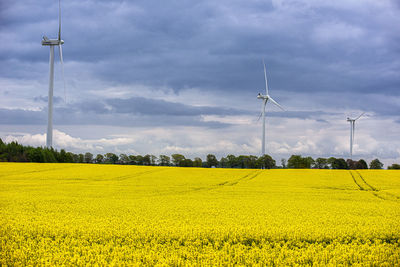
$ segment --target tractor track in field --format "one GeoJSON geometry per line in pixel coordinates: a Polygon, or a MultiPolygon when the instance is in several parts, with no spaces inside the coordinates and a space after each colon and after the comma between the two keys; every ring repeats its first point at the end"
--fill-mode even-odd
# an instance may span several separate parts
{"type": "Polygon", "coordinates": [[[227,181],[217,184],[217,186],[233,186],[244,180],[251,180],[258,176],[261,172],[258,170],[256,170],[243,176],[237,179],[229,181],[227,181]]]}
{"type": "Polygon", "coordinates": [[[36,170],[30,170],[22,172],[17,172],[5,174],[0,175],[0,177],[12,176],[19,175],[24,175],[28,174],[39,173],[55,171],[72,168],[76,167],[74,166],[68,166],[56,167],[52,166],[54,167],[44,169],[36,170]]]}
{"type": "Polygon", "coordinates": [[[256,170],[254,171],[249,173],[243,176],[236,179],[226,181],[216,184],[212,185],[209,187],[200,187],[192,189],[191,191],[208,190],[212,190],[220,188],[226,186],[233,186],[237,184],[242,181],[247,180],[251,180],[258,176],[261,172],[262,171],[256,170]]]}
{"type": "Polygon", "coordinates": [[[359,190],[369,192],[376,197],[383,200],[395,201],[399,201],[400,197],[395,195],[388,192],[385,192],[378,189],[367,182],[366,180],[357,170],[353,171],[349,170],[349,172],[354,182],[359,188],[359,190]]]}
{"type": "Polygon", "coordinates": [[[124,175],[116,177],[114,177],[110,180],[116,180],[120,181],[130,179],[128,178],[133,178],[144,175],[149,174],[165,171],[167,170],[165,169],[160,169],[156,170],[151,170],[139,172],[131,174],[124,175]]]}
{"type": "MultiPolygon", "coordinates": [[[[228,186],[234,186],[238,184],[238,183],[246,180],[247,181],[251,180],[257,177],[262,172],[259,170],[255,170],[245,175],[235,179],[226,181],[208,186],[198,187],[194,187],[188,190],[181,191],[179,194],[183,194],[192,192],[209,191],[215,190],[221,188],[228,186]]],[[[168,193],[164,194],[158,194],[161,195],[172,195],[168,193]]]]}
{"type": "Polygon", "coordinates": [[[379,191],[379,190],[372,186],[368,183],[367,182],[357,170],[355,171],[361,179],[362,181],[370,190],[367,191],[379,191]]]}

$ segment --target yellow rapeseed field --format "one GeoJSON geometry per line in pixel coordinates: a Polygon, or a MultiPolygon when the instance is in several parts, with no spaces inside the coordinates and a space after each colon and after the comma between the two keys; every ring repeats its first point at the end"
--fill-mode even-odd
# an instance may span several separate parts
{"type": "Polygon", "coordinates": [[[1,266],[52,265],[91,265],[95,263],[103,265],[242,265],[373,265],[400,266],[400,171],[376,170],[355,171],[341,170],[262,170],[216,169],[73,164],[0,163],[0,262],[1,266]]]}

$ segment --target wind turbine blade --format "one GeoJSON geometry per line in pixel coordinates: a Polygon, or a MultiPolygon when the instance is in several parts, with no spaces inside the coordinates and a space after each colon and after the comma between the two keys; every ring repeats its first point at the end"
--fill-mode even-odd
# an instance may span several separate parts
{"type": "Polygon", "coordinates": [[[366,113],[364,111],[362,114],[358,116],[355,120],[357,120],[366,113]]]}
{"type": "Polygon", "coordinates": [[[263,60],[264,72],[265,83],[266,91],[266,95],[267,95],[269,94],[268,81],[267,82],[266,67],[264,62],[264,58],[263,60]]]}
{"type": "Polygon", "coordinates": [[[259,121],[262,115],[265,108],[265,103],[263,100],[263,102],[260,114],[258,117],[257,122],[259,121]]]}
{"type": "Polygon", "coordinates": [[[64,88],[64,100],[66,104],[66,84],[65,79],[64,68],[63,57],[62,50],[62,46],[63,45],[59,44],[59,49],[60,59],[62,71],[62,75],[64,88]]]}
{"type": "Polygon", "coordinates": [[[257,123],[259,121],[262,115],[262,113],[260,113],[260,115],[258,116],[257,123]]]}
{"type": "Polygon", "coordinates": [[[273,99],[270,97],[269,96],[269,100],[277,106],[284,111],[285,111],[285,109],[273,99]]]}
{"type": "Polygon", "coordinates": [[[61,41],[61,5],[60,1],[62,0],[59,0],[59,29],[58,36],[58,40],[61,41]]]}

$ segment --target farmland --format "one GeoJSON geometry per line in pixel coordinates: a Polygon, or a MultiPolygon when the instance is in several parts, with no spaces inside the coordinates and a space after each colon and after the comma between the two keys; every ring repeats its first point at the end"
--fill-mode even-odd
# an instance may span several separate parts
{"type": "Polygon", "coordinates": [[[0,163],[0,265],[76,264],[81,265],[95,263],[117,265],[185,265],[189,264],[210,265],[258,264],[263,265],[319,264],[400,265],[400,171],[378,170],[349,171],[345,170],[281,170],[219,169],[70,164],[0,163]]]}

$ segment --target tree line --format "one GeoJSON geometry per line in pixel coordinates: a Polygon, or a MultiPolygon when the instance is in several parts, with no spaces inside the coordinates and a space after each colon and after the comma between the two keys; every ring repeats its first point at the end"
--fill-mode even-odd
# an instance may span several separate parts
{"type": "MultiPolygon", "coordinates": [[[[348,159],[329,157],[331,158],[318,158],[314,160],[312,157],[303,157],[300,155],[292,155],[288,160],[284,159],[281,160],[281,166],[277,166],[275,161],[270,155],[264,155],[260,157],[249,155],[244,155],[236,156],[231,154],[218,160],[214,154],[208,154],[205,161],[198,157],[193,159],[187,158],[183,154],[161,155],[157,156],[148,154],[143,156],[141,155],[131,155],[123,154],[117,155],[113,153],[100,154],[94,155],[88,152],[84,154],[77,154],[70,152],[66,152],[63,148],[59,151],[51,148],[24,146],[16,142],[4,143],[0,138],[0,162],[28,162],[51,163],[85,163],[108,164],[140,165],[149,166],[164,166],[222,168],[239,168],[258,169],[262,168],[266,169],[277,168],[301,168],[305,169],[309,168],[322,169],[383,169],[383,164],[377,159],[372,160],[368,165],[366,161],[362,159],[355,161],[348,159]]],[[[393,164],[387,169],[400,169],[400,164],[393,164]]]]}

